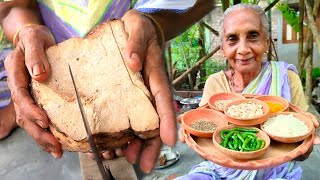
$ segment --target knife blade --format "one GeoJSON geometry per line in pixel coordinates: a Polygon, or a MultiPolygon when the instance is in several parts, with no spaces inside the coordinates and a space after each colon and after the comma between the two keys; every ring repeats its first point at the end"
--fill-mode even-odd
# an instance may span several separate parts
{"type": "Polygon", "coordinates": [[[70,65],[71,64],[68,64],[70,76],[71,76],[73,86],[75,91],[78,104],[79,108],[82,118],[88,138],[91,149],[94,155],[94,157],[100,172],[102,176],[103,180],[114,180],[114,177],[113,177],[109,168],[104,166],[102,162],[101,154],[99,151],[92,135],[92,132],[88,122],[86,118],[84,109],[78,92],[73,75],[70,65]]]}

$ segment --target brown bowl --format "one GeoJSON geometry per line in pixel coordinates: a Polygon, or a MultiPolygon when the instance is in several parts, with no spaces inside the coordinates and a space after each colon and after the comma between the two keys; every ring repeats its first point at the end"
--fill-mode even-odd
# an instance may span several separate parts
{"type": "MultiPolygon", "coordinates": [[[[236,125],[246,126],[257,125],[262,123],[267,120],[269,112],[269,106],[263,101],[255,99],[244,99],[240,100],[236,100],[231,102],[232,103],[227,104],[224,110],[224,114],[226,115],[226,119],[231,123],[235,124],[236,125]],[[234,105],[238,106],[241,104],[245,103],[249,103],[250,102],[263,106],[262,107],[263,114],[252,117],[248,117],[244,118],[240,117],[236,117],[231,115],[227,112],[229,107],[233,106],[234,105]]],[[[250,111],[246,111],[242,113],[247,113],[250,111]]],[[[239,107],[237,110],[240,111],[241,111],[239,107]]],[[[252,109],[254,107],[253,105],[252,109]]],[[[248,109],[251,110],[251,108],[248,109]]]]}
{"type": "Polygon", "coordinates": [[[211,96],[208,102],[209,107],[212,109],[222,112],[224,112],[224,105],[222,108],[218,108],[216,104],[217,101],[222,100],[232,100],[245,99],[245,97],[244,97],[240,94],[229,92],[224,92],[220,93],[217,93],[211,96]]]}
{"type": "Polygon", "coordinates": [[[213,134],[214,130],[212,131],[201,131],[190,127],[191,124],[198,121],[208,121],[213,122],[216,126],[216,128],[227,125],[229,123],[228,122],[225,118],[224,114],[218,111],[216,111],[209,109],[194,109],[196,110],[191,110],[183,114],[182,118],[181,119],[181,124],[183,128],[191,134],[195,136],[209,138],[211,138],[213,134]]]}
{"type": "Polygon", "coordinates": [[[265,154],[267,150],[270,145],[270,139],[268,135],[264,132],[257,128],[253,127],[243,127],[232,125],[228,125],[226,126],[220,127],[215,131],[212,140],[213,138],[213,143],[216,148],[217,149],[222,153],[234,159],[244,160],[255,159],[265,154]],[[254,151],[243,152],[229,149],[224,147],[221,145],[220,144],[222,141],[221,135],[220,134],[222,130],[230,130],[237,127],[249,129],[254,129],[259,131],[256,134],[256,136],[265,141],[265,146],[261,149],[254,151]]]}
{"type": "Polygon", "coordinates": [[[254,94],[243,94],[241,95],[248,99],[251,99],[262,95],[254,94]]]}
{"type": "Polygon", "coordinates": [[[258,96],[254,98],[260,100],[261,100],[265,102],[269,105],[270,111],[270,113],[282,112],[287,110],[289,107],[289,102],[285,99],[279,96],[265,95],[261,96],[258,96]],[[270,104],[274,104],[275,103],[279,104],[283,107],[280,109],[279,108],[276,112],[271,106],[270,108],[270,104]]]}
{"type": "MultiPolygon", "coordinates": [[[[267,120],[267,121],[263,123],[260,126],[263,131],[268,134],[270,138],[276,141],[284,143],[293,143],[301,141],[309,137],[314,130],[314,126],[312,121],[305,115],[300,113],[290,112],[278,112],[280,113],[275,113],[270,116],[267,120]],[[308,131],[303,135],[288,137],[286,137],[270,133],[271,132],[266,131],[265,126],[264,128],[265,123],[271,118],[281,114],[284,115],[292,115],[296,118],[305,123],[308,128],[308,131]]],[[[286,128],[286,126],[281,126],[282,128],[286,128]]]]}

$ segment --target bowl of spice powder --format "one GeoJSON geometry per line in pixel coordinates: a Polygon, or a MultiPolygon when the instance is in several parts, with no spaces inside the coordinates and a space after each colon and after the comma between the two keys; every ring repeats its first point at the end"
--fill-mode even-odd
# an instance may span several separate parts
{"type": "Polygon", "coordinates": [[[221,112],[210,109],[196,109],[194,110],[190,110],[183,114],[181,121],[181,126],[192,135],[199,137],[211,138],[215,130],[219,127],[224,126],[228,124],[228,122],[225,118],[225,115],[221,112]]]}

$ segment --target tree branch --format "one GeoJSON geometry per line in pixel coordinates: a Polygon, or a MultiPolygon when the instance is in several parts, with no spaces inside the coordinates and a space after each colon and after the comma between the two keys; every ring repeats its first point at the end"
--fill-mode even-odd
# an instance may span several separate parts
{"type": "Polygon", "coordinates": [[[275,7],[273,6],[281,0],[276,0],[274,1],[270,4],[268,5],[270,6],[266,7],[264,11],[267,12],[268,11],[273,7],[275,7]]]}
{"type": "Polygon", "coordinates": [[[202,25],[208,29],[210,31],[217,36],[219,36],[219,32],[215,30],[210,26],[204,22],[202,21],[201,20],[200,25],[202,25]]]}
{"type": "Polygon", "coordinates": [[[188,75],[191,71],[199,66],[203,63],[208,59],[220,49],[220,46],[217,47],[212,51],[208,54],[202,58],[197,62],[190,68],[187,70],[182,74],[174,80],[173,79],[172,85],[174,86],[176,84],[188,75]]]}

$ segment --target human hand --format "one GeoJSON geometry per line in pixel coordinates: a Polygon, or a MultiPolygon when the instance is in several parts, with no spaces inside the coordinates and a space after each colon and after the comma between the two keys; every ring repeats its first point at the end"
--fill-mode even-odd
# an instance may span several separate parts
{"type": "Polygon", "coordinates": [[[50,71],[50,67],[44,51],[55,43],[53,36],[47,27],[40,25],[29,25],[22,28],[19,32],[16,38],[16,47],[8,56],[5,61],[5,66],[8,77],[8,85],[11,91],[12,99],[14,103],[16,114],[16,121],[18,125],[26,130],[43,150],[51,154],[56,158],[60,158],[62,155],[61,145],[57,139],[49,132],[45,130],[49,125],[49,120],[45,112],[35,104],[30,94],[29,88],[30,78],[39,81],[44,81],[48,76],[50,71]]]}
{"type": "Polygon", "coordinates": [[[177,121],[180,125],[178,132],[178,137],[181,143],[185,143],[185,138],[183,134],[183,128],[181,126],[181,121],[183,114],[182,114],[177,117],[177,121]]]}
{"type": "Polygon", "coordinates": [[[296,161],[303,161],[308,158],[311,153],[313,150],[313,145],[311,145],[311,146],[306,153],[301,155],[294,159],[296,161]]]}
{"type": "Polygon", "coordinates": [[[128,162],[134,164],[138,159],[141,150],[140,165],[142,171],[149,173],[154,166],[161,148],[161,140],[166,144],[170,146],[174,145],[176,141],[176,121],[172,95],[170,88],[168,84],[168,80],[166,75],[165,64],[160,46],[159,47],[155,28],[149,19],[135,10],[131,10],[126,13],[122,19],[124,23],[125,29],[128,35],[128,40],[127,45],[124,51],[125,56],[124,57],[127,67],[133,72],[137,72],[141,71],[145,84],[149,89],[155,101],[155,105],[160,119],[160,136],[152,139],[146,140],[143,142],[139,139],[135,139],[128,144],[125,154],[128,162]]]}

